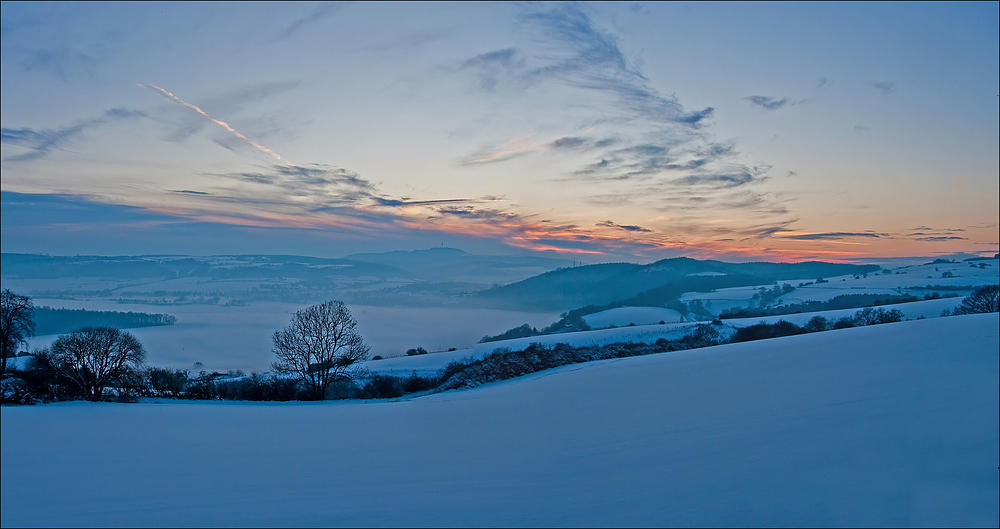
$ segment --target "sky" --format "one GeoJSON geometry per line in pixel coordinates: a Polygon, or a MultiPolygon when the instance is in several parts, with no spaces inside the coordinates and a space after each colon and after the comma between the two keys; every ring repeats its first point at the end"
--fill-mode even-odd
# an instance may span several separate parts
{"type": "Polygon", "coordinates": [[[351,253],[450,246],[476,253],[557,255],[587,262],[647,262],[677,256],[731,260],[860,260],[883,257],[997,253],[1000,236],[1000,16],[997,3],[389,3],[2,3],[0,42],[2,209],[2,251],[54,254],[194,254],[270,253],[340,257],[351,253]]]}

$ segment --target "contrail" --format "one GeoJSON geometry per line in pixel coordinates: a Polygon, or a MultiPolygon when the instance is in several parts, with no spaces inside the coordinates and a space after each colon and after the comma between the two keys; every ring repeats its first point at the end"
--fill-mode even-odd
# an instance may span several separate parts
{"type": "Polygon", "coordinates": [[[240,139],[260,150],[272,156],[279,161],[282,160],[281,156],[270,149],[250,139],[234,129],[226,122],[213,118],[200,108],[184,101],[170,92],[162,88],[155,85],[141,83],[137,83],[138,86],[154,89],[162,95],[172,101],[196,112],[205,118],[219,125],[240,139]]]}

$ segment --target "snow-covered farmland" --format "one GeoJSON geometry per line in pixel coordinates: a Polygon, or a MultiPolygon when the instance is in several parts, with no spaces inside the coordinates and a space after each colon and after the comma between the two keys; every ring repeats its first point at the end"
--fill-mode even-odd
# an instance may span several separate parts
{"type": "MultiPolygon", "coordinates": [[[[825,278],[826,282],[798,286],[809,281],[793,280],[777,281],[777,285],[788,284],[796,289],[776,299],[775,305],[802,303],[808,301],[827,301],[837,296],[848,294],[890,294],[911,293],[919,297],[927,286],[962,287],[974,287],[1000,283],[1000,265],[997,260],[926,264],[889,269],[890,274],[874,273],[863,276],[844,276],[825,278]],[[981,263],[985,268],[978,268],[981,263]]],[[[771,284],[720,289],[713,292],[689,292],[679,298],[686,303],[698,299],[702,300],[713,313],[737,307],[746,307],[761,287],[771,288],[771,284]]]]}
{"type": "Polygon", "coordinates": [[[997,526],[999,433],[997,314],[986,314],[895,323],[571,366],[469,390],[399,401],[265,404],[148,401],[138,404],[78,403],[2,408],[2,526],[185,526],[189,525],[382,526],[586,525],[997,526]]]}

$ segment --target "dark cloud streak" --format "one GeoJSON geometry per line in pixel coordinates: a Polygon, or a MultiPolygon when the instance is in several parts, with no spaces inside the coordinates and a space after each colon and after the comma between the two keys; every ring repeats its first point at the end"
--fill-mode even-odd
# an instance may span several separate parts
{"type": "Polygon", "coordinates": [[[756,95],[752,95],[744,98],[747,101],[768,111],[775,111],[782,108],[796,104],[797,102],[785,97],[780,98],[768,96],[756,95]]]}
{"type": "Polygon", "coordinates": [[[64,150],[64,147],[88,129],[113,121],[133,118],[148,117],[145,113],[124,108],[114,108],[106,110],[100,117],[82,120],[71,126],[58,129],[47,129],[35,130],[31,128],[0,128],[0,142],[27,148],[28,152],[8,157],[3,162],[19,162],[35,160],[46,157],[54,150],[64,150]]]}

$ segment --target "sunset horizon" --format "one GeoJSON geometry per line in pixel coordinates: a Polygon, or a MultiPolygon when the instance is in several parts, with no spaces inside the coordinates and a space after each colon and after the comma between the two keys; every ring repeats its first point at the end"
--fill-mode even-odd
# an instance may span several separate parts
{"type": "Polygon", "coordinates": [[[68,254],[267,253],[324,256],[450,246],[476,253],[557,255],[592,262],[649,262],[677,256],[722,260],[837,261],[944,255],[993,256],[999,251],[997,60],[996,4],[633,4],[426,4],[160,5],[3,3],[2,251],[68,254]]]}

